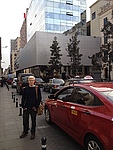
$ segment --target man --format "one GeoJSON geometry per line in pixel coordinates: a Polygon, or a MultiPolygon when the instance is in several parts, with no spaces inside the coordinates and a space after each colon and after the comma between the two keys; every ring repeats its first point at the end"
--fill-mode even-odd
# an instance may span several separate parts
{"type": "Polygon", "coordinates": [[[28,86],[24,88],[22,96],[22,100],[23,116],[23,132],[20,137],[21,138],[23,138],[27,136],[29,128],[29,115],[31,115],[31,134],[30,139],[34,139],[35,138],[35,134],[36,122],[37,108],[39,107],[41,100],[41,93],[40,88],[35,86],[35,77],[33,76],[29,76],[28,79],[28,86]],[[37,92],[36,91],[37,89],[37,92]],[[36,95],[37,94],[37,97],[36,95]]]}

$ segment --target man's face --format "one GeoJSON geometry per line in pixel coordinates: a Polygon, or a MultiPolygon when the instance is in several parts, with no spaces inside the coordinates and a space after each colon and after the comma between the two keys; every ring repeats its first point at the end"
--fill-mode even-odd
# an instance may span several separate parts
{"type": "Polygon", "coordinates": [[[29,78],[28,81],[29,85],[32,86],[34,85],[35,81],[35,79],[33,78],[29,78]]]}

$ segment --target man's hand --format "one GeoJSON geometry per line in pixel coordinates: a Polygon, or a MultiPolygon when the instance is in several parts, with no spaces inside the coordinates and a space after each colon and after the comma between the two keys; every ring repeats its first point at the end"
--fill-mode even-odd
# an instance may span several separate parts
{"type": "Polygon", "coordinates": [[[35,107],[31,108],[35,111],[36,111],[36,108],[35,107]]]}

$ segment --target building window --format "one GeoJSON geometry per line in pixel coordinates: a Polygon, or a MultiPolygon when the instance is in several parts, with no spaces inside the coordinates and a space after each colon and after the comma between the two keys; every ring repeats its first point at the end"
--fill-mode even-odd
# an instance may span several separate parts
{"type": "Polygon", "coordinates": [[[112,16],[111,19],[113,19],[113,9],[111,15],[112,16]]]}
{"type": "Polygon", "coordinates": [[[66,12],[66,15],[73,16],[73,13],[71,12],[66,12]]]}
{"type": "Polygon", "coordinates": [[[66,4],[73,5],[73,1],[71,0],[67,0],[66,3],[66,4]]]}
{"type": "Polygon", "coordinates": [[[93,21],[96,17],[96,12],[93,12],[92,15],[92,19],[93,21]]]}
{"type": "Polygon", "coordinates": [[[107,18],[108,17],[104,18],[103,22],[104,20],[104,27],[106,25],[108,20],[107,18]]]}
{"type": "MultiPolygon", "coordinates": [[[[108,20],[107,17],[103,19],[103,26],[106,26],[108,20]]],[[[108,39],[105,33],[103,33],[104,35],[104,44],[107,44],[108,39]]]]}
{"type": "Polygon", "coordinates": [[[108,44],[107,43],[108,38],[105,36],[104,37],[104,44],[108,44]]]}

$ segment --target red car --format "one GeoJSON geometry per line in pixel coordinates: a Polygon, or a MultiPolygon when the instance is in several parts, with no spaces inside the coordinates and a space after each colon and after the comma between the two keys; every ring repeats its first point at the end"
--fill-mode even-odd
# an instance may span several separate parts
{"type": "Polygon", "coordinates": [[[91,82],[93,83],[82,84],[78,84],[72,85],[65,87],[56,93],[52,95],[48,96],[48,97],[45,102],[45,118],[48,124],[53,122],[63,129],[67,133],[87,150],[112,150],[113,148],[113,83],[107,82],[102,82],[96,83],[98,82],[91,82]]]}

